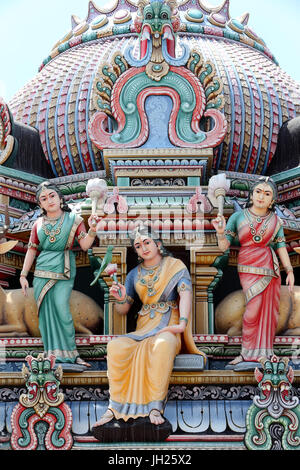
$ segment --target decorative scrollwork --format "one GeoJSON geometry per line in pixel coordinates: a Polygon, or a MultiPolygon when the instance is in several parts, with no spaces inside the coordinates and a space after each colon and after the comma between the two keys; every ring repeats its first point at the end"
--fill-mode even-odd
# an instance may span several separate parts
{"type": "Polygon", "coordinates": [[[39,354],[37,358],[30,356],[26,358],[29,367],[23,366],[22,374],[26,382],[27,393],[22,393],[19,399],[19,403],[14,409],[11,418],[12,428],[11,445],[14,450],[36,450],[36,448],[50,450],[69,450],[73,444],[73,439],[70,431],[72,423],[72,414],[70,409],[64,402],[64,394],[59,391],[59,385],[62,378],[62,369],[59,365],[54,371],[55,360],[55,356],[44,357],[44,354],[39,354]]]}
{"type": "Polygon", "coordinates": [[[178,13],[174,2],[140,2],[136,28],[140,32],[139,59],[134,53],[134,46],[130,46],[124,53],[118,52],[112,58],[112,66],[103,63],[95,80],[94,93],[94,102],[98,111],[92,117],[89,124],[89,131],[92,142],[100,149],[109,148],[121,148],[125,145],[130,148],[142,146],[148,140],[150,124],[145,108],[146,99],[150,96],[169,96],[173,102],[168,129],[168,138],[175,147],[209,148],[218,146],[224,139],[227,129],[227,122],[224,115],[221,111],[224,106],[222,80],[218,77],[213,63],[204,60],[200,52],[190,50],[186,43],[181,43],[182,55],[177,57],[176,37],[178,13]],[[113,118],[111,127],[107,117],[113,118]]]}
{"type": "Polygon", "coordinates": [[[0,165],[6,162],[6,161],[10,156],[14,148],[15,140],[11,134],[12,128],[12,120],[7,106],[3,99],[0,96],[0,165]]]}
{"type": "MultiPolygon", "coordinates": [[[[247,431],[245,437],[245,443],[248,449],[255,450],[269,450],[273,447],[274,436],[270,431],[274,424],[283,428],[284,432],[280,433],[281,441],[280,445],[285,450],[300,450],[300,432],[299,428],[300,418],[300,411],[299,398],[292,393],[292,385],[294,374],[292,367],[288,367],[288,358],[280,359],[274,355],[271,359],[260,360],[264,367],[263,373],[258,369],[255,370],[255,376],[258,382],[259,394],[254,397],[253,402],[248,411],[246,420],[247,424],[247,431]]],[[[276,436],[276,447],[278,447],[278,433],[276,436]]]]}

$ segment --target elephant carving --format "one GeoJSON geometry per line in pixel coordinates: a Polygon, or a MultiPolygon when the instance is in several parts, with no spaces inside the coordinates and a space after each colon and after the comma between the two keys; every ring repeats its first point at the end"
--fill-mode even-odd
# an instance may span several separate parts
{"type": "MultiPolygon", "coordinates": [[[[22,337],[24,336],[41,337],[38,325],[38,318],[37,307],[32,288],[28,289],[28,297],[24,297],[21,289],[11,290],[5,290],[0,287],[0,337],[13,337],[17,336],[22,337]]],[[[73,290],[70,299],[70,307],[75,327],[76,334],[87,335],[91,335],[99,332],[103,319],[103,311],[99,305],[91,298],[80,292],[73,290]]]]}
{"type": "MultiPolygon", "coordinates": [[[[229,336],[242,336],[242,320],[245,309],[245,297],[242,289],[231,293],[224,298],[218,305],[215,311],[215,321],[216,333],[221,334],[226,334],[229,336]]],[[[293,295],[290,294],[287,286],[281,286],[280,297],[279,317],[276,331],[276,335],[300,335],[300,286],[295,286],[293,295]]]]}

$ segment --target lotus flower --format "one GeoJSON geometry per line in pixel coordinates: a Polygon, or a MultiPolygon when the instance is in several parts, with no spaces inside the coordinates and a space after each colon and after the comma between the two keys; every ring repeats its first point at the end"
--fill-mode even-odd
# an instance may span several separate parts
{"type": "MultiPolygon", "coordinates": [[[[115,282],[118,284],[118,280],[116,275],[117,271],[117,264],[113,264],[111,263],[106,267],[105,271],[114,281],[115,282]]],[[[122,293],[120,289],[119,288],[119,294],[121,298],[122,293]]]]}
{"type": "Polygon", "coordinates": [[[117,273],[117,264],[114,264],[110,263],[106,268],[105,270],[107,274],[108,275],[112,277],[117,273]]]}

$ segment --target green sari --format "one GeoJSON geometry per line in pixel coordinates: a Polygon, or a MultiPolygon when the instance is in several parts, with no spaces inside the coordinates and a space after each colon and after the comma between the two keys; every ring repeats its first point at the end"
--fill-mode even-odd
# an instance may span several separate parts
{"type": "MultiPolygon", "coordinates": [[[[33,283],[35,299],[38,307],[39,321],[39,327],[44,346],[44,351],[48,354],[55,354],[57,363],[75,363],[79,354],[76,348],[75,337],[75,329],[69,303],[76,273],[76,266],[75,255],[71,250],[76,232],[83,219],[77,215],[72,213],[64,212],[64,218],[60,228],[60,232],[52,237],[41,226],[38,230],[37,234],[39,242],[39,249],[40,253],[37,259],[33,283]]],[[[59,228],[61,221],[59,219],[53,229],[59,228]]]]}

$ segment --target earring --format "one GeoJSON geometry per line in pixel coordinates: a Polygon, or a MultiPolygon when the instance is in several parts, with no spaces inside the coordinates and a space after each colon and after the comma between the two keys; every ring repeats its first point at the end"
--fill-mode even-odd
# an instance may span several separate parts
{"type": "Polygon", "coordinates": [[[161,255],[164,255],[164,250],[162,246],[160,244],[159,251],[161,255]]]}

